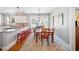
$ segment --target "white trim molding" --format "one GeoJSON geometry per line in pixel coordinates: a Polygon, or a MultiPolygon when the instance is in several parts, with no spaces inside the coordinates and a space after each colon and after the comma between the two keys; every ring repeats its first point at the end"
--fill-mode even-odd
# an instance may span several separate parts
{"type": "Polygon", "coordinates": [[[71,51],[71,49],[70,45],[65,42],[57,36],[55,34],[54,41],[56,45],[60,50],[67,51],[71,51]]]}

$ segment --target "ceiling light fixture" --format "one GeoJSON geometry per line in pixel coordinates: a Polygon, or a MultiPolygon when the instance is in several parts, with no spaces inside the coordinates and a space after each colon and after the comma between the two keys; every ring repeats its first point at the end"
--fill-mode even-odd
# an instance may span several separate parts
{"type": "Polygon", "coordinates": [[[18,7],[17,6],[16,16],[25,16],[27,14],[23,11],[18,7]]]}

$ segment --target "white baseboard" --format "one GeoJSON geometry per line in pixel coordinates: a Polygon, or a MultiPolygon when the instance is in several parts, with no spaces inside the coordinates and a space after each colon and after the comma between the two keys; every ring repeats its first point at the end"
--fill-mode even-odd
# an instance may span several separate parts
{"type": "Polygon", "coordinates": [[[17,40],[13,41],[12,43],[5,47],[2,47],[2,51],[6,51],[10,48],[15,44],[17,40]]]}
{"type": "Polygon", "coordinates": [[[54,39],[55,37],[55,41],[54,42],[56,43],[57,47],[65,51],[70,51],[71,49],[72,48],[68,45],[70,44],[68,44],[61,39],[57,36],[55,35],[54,39]]]}

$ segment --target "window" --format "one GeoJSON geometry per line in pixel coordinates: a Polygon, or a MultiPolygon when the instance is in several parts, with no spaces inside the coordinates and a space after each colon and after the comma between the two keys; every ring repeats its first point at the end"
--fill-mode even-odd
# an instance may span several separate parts
{"type": "Polygon", "coordinates": [[[49,18],[48,16],[44,16],[43,22],[43,26],[48,27],[49,25],[49,20],[48,22],[49,18]]]}
{"type": "Polygon", "coordinates": [[[7,25],[11,24],[10,23],[10,21],[9,17],[6,17],[7,25]]]}
{"type": "Polygon", "coordinates": [[[0,25],[1,23],[1,13],[0,15],[0,25]]]}
{"type": "Polygon", "coordinates": [[[34,27],[43,26],[48,27],[49,25],[49,15],[32,15],[31,17],[30,15],[31,22],[31,26],[34,27]]]}

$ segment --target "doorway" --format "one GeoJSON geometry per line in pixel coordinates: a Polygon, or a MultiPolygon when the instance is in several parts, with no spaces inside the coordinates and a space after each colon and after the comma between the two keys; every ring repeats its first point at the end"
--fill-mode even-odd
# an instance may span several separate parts
{"type": "Polygon", "coordinates": [[[76,51],[79,51],[79,8],[76,8],[75,12],[76,10],[76,17],[75,24],[76,36],[76,51]]]}

